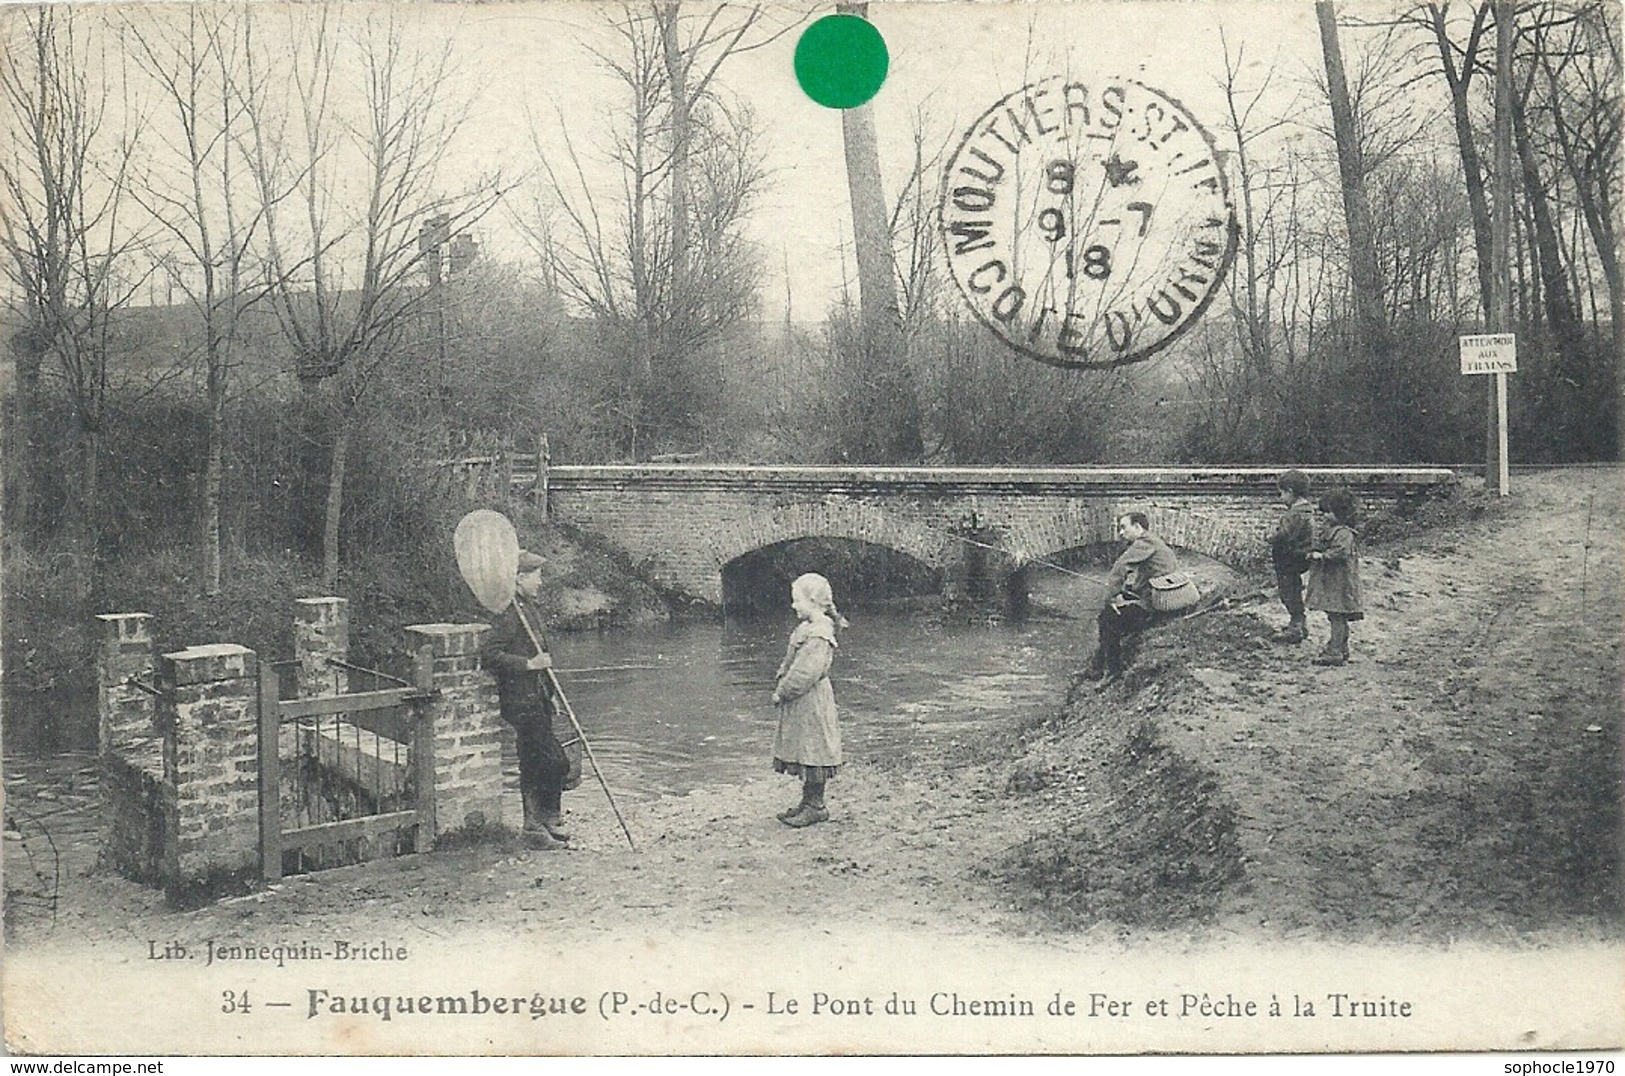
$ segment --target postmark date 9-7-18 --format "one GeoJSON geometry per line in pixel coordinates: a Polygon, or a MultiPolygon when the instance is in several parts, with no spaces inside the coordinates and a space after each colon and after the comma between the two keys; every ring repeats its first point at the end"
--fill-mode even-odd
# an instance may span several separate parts
{"type": "Polygon", "coordinates": [[[1235,249],[1236,229],[1228,189],[1212,140],[1182,104],[1132,79],[1092,82],[1056,76],[1029,85],[1001,99],[970,128],[946,168],[940,223],[951,272],[968,306],[985,325],[1016,350],[1047,363],[1069,367],[1113,367],[1144,359],[1170,344],[1200,316],[1223,278],[1235,249]]]}

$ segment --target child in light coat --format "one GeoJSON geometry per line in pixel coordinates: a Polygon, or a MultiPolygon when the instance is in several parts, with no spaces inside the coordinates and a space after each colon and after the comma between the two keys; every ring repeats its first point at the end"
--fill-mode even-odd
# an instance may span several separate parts
{"type": "Polygon", "coordinates": [[[1330,517],[1328,526],[1315,551],[1311,552],[1306,601],[1308,608],[1326,612],[1330,627],[1330,637],[1325,649],[1313,659],[1316,665],[1339,666],[1349,662],[1349,624],[1364,617],[1359,570],[1359,544],[1356,529],[1358,511],[1355,499],[1347,490],[1337,489],[1326,494],[1320,501],[1321,511],[1330,517]]]}
{"type": "Polygon", "coordinates": [[[829,582],[821,575],[809,573],[796,578],[791,587],[792,605],[801,621],[791,636],[785,657],[776,675],[772,700],[778,708],[778,723],[773,752],[774,771],[799,776],[803,782],[801,802],[776,816],[789,827],[800,828],[829,820],[824,798],[824,785],[842,763],[841,738],[833,690],[828,676],[836,647],[836,627],[848,625],[835,606],[829,582]]]}

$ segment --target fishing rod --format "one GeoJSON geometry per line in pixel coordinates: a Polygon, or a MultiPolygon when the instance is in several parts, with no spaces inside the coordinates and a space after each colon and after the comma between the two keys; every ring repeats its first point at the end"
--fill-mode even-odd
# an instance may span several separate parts
{"type": "Polygon", "coordinates": [[[1075,578],[1098,584],[1098,580],[1091,574],[1077,571],[1041,557],[1029,556],[1022,552],[980,541],[946,529],[921,524],[920,529],[987,551],[997,553],[1015,560],[1022,566],[1036,564],[1075,578]]]}
{"type": "Polygon", "coordinates": [[[554,670],[559,675],[579,675],[606,672],[635,671],[646,671],[657,670],[670,667],[664,664],[620,664],[588,667],[568,668],[558,668],[554,670]]]}
{"type": "MultiPolygon", "coordinates": [[[[632,850],[636,851],[635,843],[616,801],[598,765],[590,743],[561,685],[550,667],[543,670],[583,748],[596,777],[632,850]]],[[[538,634],[532,626],[520,602],[515,598],[513,607],[526,633],[539,654],[547,652],[538,634]]]]}

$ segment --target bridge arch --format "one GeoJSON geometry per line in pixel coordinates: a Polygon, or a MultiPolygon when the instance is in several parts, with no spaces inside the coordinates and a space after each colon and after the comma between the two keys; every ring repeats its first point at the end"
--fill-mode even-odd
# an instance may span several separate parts
{"type": "Polygon", "coordinates": [[[941,569],[949,565],[957,543],[952,536],[873,504],[844,500],[825,500],[779,506],[765,512],[758,512],[715,529],[711,534],[712,558],[720,580],[721,571],[728,563],[757,550],[803,538],[827,538],[846,539],[886,547],[911,556],[929,567],[941,569]]]}
{"type": "Polygon", "coordinates": [[[1082,505],[1074,502],[1020,521],[1006,530],[1001,544],[1018,566],[1049,558],[1073,548],[1116,543],[1115,522],[1120,515],[1132,511],[1145,511],[1152,532],[1173,547],[1194,552],[1238,569],[1256,560],[1259,535],[1218,513],[1190,507],[1161,507],[1100,503],[1082,505]]]}
{"type": "Polygon", "coordinates": [[[782,611],[786,606],[791,583],[797,576],[809,571],[823,573],[832,584],[835,597],[842,608],[866,606],[896,598],[912,598],[951,592],[946,571],[887,545],[854,539],[811,536],[760,547],[727,562],[720,568],[723,612],[735,615],[782,611]]]}

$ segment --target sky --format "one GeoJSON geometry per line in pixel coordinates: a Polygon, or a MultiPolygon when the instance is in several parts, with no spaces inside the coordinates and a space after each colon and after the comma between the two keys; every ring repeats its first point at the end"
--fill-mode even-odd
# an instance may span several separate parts
{"type": "MultiPolygon", "coordinates": [[[[968,3],[961,0],[874,0],[868,14],[887,42],[892,64],[874,108],[886,196],[894,199],[913,166],[913,132],[923,115],[928,145],[948,155],[974,121],[1000,98],[1049,75],[1066,74],[1098,81],[1113,77],[1135,78],[1176,99],[1221,142],[1226,106],[1220,87],[1226,50],[1243,57],[1242,86],[1270,85],[1263,112],[1294,111],[1307,120],[1326,106],[1310,85],[1323,64],[1311,0],[1090,0],[968,3]]],[[[556,166],[562,165],[565,129],[600,191],[620,183],[606,161],[609,122],[624,105],[619,85],[592,53],[616,48],[605,22],[619,7],[592,0],[519,0],[507,3],[402,3],[414,43],[430,47],[450,39],[458,60],[450,94],[473,103],[445,164],[442,186],[450,189],[496,171],[509,178],[538,171],[532,129],[556,166]]],[[[756,117],[768,180],[745,228],[762,254],[761,301],[765,316],[782,318],[787,300],[796,321],[819,321],[854,273],[840,113],[814,103],[795,82],[793,56],[800,29],[835,6],[769,5],[764,24],[790,31],[761,47],[729,59],[717,77],[721,93],[749,104],[756,117]]],[[[523,260],[532,256],[500,212],[481,223],[481,242],[500,259],[523,260]]],[[[180,2],[151,5],[96,5],[132,19],[178,18],[185,8],[180,2]]],[[[1365,1],[1340,5],[1342,14],[1382,15],[1393,9],[1365,1]]],[[[1321,138],[1305,125],[1294,125],[1275,137],[1321,138]]],[[[261,1],[261,8],[301,16],[308,9],[261,1]]],[[[367,11],[366,4],[344,5],[346,18],[367,11]]]]}
{"type": "MultiPolygon", "coordinates": [[[[999,98],[1049,74],[1137,78],[1179,100],[1215,135],[1225,116],[1220,88],[1225,42],[1245,55],[1244,81],[1261,83],[1274,72],[1273,99],[1284,108],[1321,62],[1313,5],[1299,0],[1080,0],[1070,3],[891,2],[872,3],[869,16],[886,40],[892,59],[887,81],[873,103],[888,200],[894,197],[911,169],[916,116],[923,108],[933,144],[957,143],[967,127],[999,98]]],[[[799,89],[792,66],[799,26],[773,43],[731,59],[718,77],[725,90],[750,104],[759,121],[770,181],[747,229],[765,252],[764,307],[777,317],[784,311],[786,274],[795,319],[819,319],[842,287],[842,244],[851,244],[840,113],[817,105],[799,89]]],[[[509,174],[532,159],[528,126],[535,117],[550,144],[562,147],[560,113],[579,149],[598,144],[614,102],[614,86],[583,46],[606,47],[601,5],[577,2],[439,7],[433,19],[455,28],[481,94],[452,167],[470,170],[498,168],[509,174]]],[[[807,8],[778,7],[769,13],[781,25],[795,22],[807,8]]],[[[834,10],[827,5],[811,9],[815,16],[834,10]]]]}

